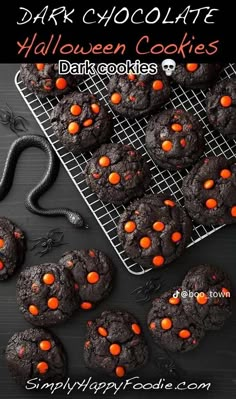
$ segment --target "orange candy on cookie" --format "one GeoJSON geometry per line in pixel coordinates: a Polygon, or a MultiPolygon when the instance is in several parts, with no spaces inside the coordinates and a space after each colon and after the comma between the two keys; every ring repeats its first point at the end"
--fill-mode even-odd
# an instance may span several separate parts
{"type": "Polygon", "coordinates": [[[153,90],[157,91],[162,90],[164,86],[162,81],[160,80],[155,80],[152,85],[153,90]]]}
{"type": "Polygon", "coordinates": [[[175,123],[171,125],[171,129],[176,132],[181,132],[183,128],[181,124],[177,123],[175,123]]]}
{"type": "Polygon", "coordinates": [[[88,273],[87,277],[87,281],[91,284],[95,284],[99,281],[100,277],[98,273],[94,271],[89,273],[88,273]]]}
{"type": "Polygon", "coordinates": [[[59,301],[56,297],[52,297],[50,298],[49,298],[47,303],[48,307],[52,310],[56,310],[59,306],[59,301]]]}
{"type": "Polygon", "coordinates": [[[232,104],[232,99],[231,97],[226,95],[227,96],[222,96],[220,99],[220,103],[222,107],[227,108],[231,106],[232,104]]]}
{"type": "Polygon", "coordinates": [[[179,335],[179,337],[183,339],[187,339],[191,336],[191,332],[189,330],[185,329],[184,329],[180,331],[178,335],[179,335]]]}
{"type": "Polygon", "coordinates": [[[208,180],[206,180],[203,185],[203,187],[207,190],[213,188],[215,184],[214,180],[210,179],[208,180]]]}
{"type": "Polygon", "coordinates": [[[135,323],[133,323],[131,327],[133,332],[137,335],[140,335],[141,333],[141,329],[139,325],[135,323]]]}
{"type": "Polygon", "coordinates": [[[44,340],[40,342],[39,345],[40,349],[43,351],[48,351],[50,350],[52,346],[50,341],[48,340],[44,340]]]}
{"type": "Polygon", "coordinates": [[[71,114],[75,116],[79,116],[81,114],[82,110],[80,106],[81,105],[75,104],[71,106],[70,110],[71,114]]]}
{"type": "Polygon", "coordinates": [[[133,221],[129,221],[127,222],[126,222],[124,226],[124,230],[128,233],[132,233],[136,228],[136,223],[133,221]]]}
{"type": "Polygon", "coordinates": [[[119,174],[115,172],[113,172],[109,175],[108,179],[111,184],[114,185],[118,184],[120,182],[121,178],[119,174]]]}
{"type": "Polygon", "coordinates": [[[115,344],[111,344],[109,348],[109,350],[111,354],[111,355],[116,356],[118,356],[121,352],[121,346],[119,344],[113,343],[115,344]]]}
{"type": "Polygon", "coordinates": [[[158,267],[163,265],[165,261],[164,257],[160,255],[158,255],[154,257],[152,261],[153,265],[158,267]]]}
{"type": "Polygon", "coordinates": [[[3,248],[5,244],[5,242],[1,237],[0,239],[0,248],[3,248]]]}
{"type": "Polygon", "coordinates": [[[205,204],[208,209],[213,209],[217,207],[217,201],[215,199],[211,198],[207,200],[205,204]]]}
{"type": "Polygon", "coordinates": [[[164,230],[165,226],[163,222],[159,221],[155,222],[154,222],[152,227],[154,227],[152,228],[156,231],[159,231],[160,232],[164,230]]]}
{"type": "Polygon", "coordinates": [[[101,336],[106,337],[108,334],[107,330],[103,327],[99,327],[98,330],[98,332],[101,336]]]}
{"type": "Polygon", "coordinates": [[[37,306],[33,305],[30,305],[28,309],[31,314],[31,315],[36,316],[39,314],[39,310],[37,306]]]}
{"type": "Polygon", "coordinates": [[[93,112],[93,113],[98,114],[99,114],[100,110],[100,106],[98,104],[94,103],[92,105],[91,103],[91,108],[93,112]]]}
{"type": "Polygon", "coordinates": [[[186,65],[186,69],[190,72],[194,72],[198,69],[199,65],[200,64],[194,63],[187,63],[186,65]]]}
{"type": "Polygon", "coordinates": [[[203,292],[201,292],[197,295],[196,300],[199,303],[197,304],[204,305],[208,302],[208,296],[203,292]]]}
{"type": "Polygon", "coordinates": [[[120,366],[117,366],[115,372],[117,376],[117,377],[121,378],[125,375],[125,371],[124,367],[120,366]]]}
{"type": "Polygon", "coordinates": [[[72,135],[76,134],[80,131],[80,127],[78,123],[76,122],[71,122],[70,124],[69,122],[68,128],[68,132],[72,135]]]}
{"type": "Polygon", "coordinates": [[[163,142],[161,146],[163,150],[163,151],[167,152],[171,151],[171,150],[173,147],[173,145],[171,141],[167,140],[163,141],[163,142]]]}
{"type": "Polygon", "coordinates": [[[98,162],[101,167],[108,167],[111,163],[110,158],[106,156],[102,156],[99,160],[98,162]]]}
{"type": "Polygon", "coordinates": [[[44,275],[43,278],[43,282],[47,285],[51,285],[53,284],[55,280],[55,276],[51,273],[48,273],[44,275]]]}
{"type": "Polygon", "coordinates": [[[170,318],[165,318],[161,320],[161,328],[165,330],[168,330],[172,328],[172,322],[170,318]]]}
{"type": "Polygon", "coordinates": [[[45,362],[41,362],[37,364],[37,369],[40,374],[44,374],[48,371],[49,367],[47,363],[45,362]]]}
{"type": "Polygon", "coordinates": [[[227,179],[231,177],[232,176],[232,172],[228,169],[224,169],[220,172],[220,176],[224,179],[227,179]]]}
{"type": "Polygon", "coordinates": [[[118,93],[113,93],[111,97],[111,101],[112,103],[117,105],[118,104],[122,101],[122,98],[120,94],[118,93]]]}
{"type": "Polygon", "coordinates": [[[4,269],[4,264],[2,260],[0,260],[0,271],[4,269]]]}
{"type": "Polygon", "coordinates": [[[59,90],[64,90],[67,86],[67,82],[65,78],[64,78],[61,77],[57,79],[55,84],[56,86],[59,90]]]}
{"type": "Polygon", "coordinates": [[[139,243],[141,248],[146,249],[148,249],[151,245],[151,239],[148,237],[144,237],[142,238],[141,238],[139,243]]]}

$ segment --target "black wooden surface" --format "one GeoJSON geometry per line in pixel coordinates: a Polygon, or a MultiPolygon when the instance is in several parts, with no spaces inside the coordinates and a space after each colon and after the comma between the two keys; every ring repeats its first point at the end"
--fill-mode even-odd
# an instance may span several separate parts
{"type": "MultiPolygon", "coordinates": [[[[39,150],[31,148],[26,150],[19,161],[13,186],[9,194],[0,204],[0,215],[8,217],[14,221],[26,232],[28,239],[34,238],[46,233],[51,228],[60,227],[65,234],[66,245],[58,248],[42,259],[28,251],[25,265],[32,265],[44,261],[56,261],[65,250],[88,247],[95,247],[105,251],[113,260],[116,267],[116,274],[114,290],[111,296],[95,310],[87,313],[78,312],[70,321],[53,329],[63,342],[68,353],[69,365],[69,375],[79,379],[85,376],[93,376],[101,381],[101,377],[84,368],[82,353],[87,320],[92,319],[104,309],[125,309],[131,311],[139,318],[147,337],[152,353],[155,347],[150,340],[145,324],[145,316],[150,304],[141,305],[136,303],[130,292],[150,278],[150,274],[139,277],[134,276],[128,273],[118,258],[99,226],[62,167],[58,178],[54,186],[43,196],[41,203],[47,207],[64,206],[79,210],[85,217],[90,228],[86,231],[77,230],[72,227],[62,218],[44,218],[30,214],[24,207],[24,197],[27,192],[40,178],[44,170],[45,162],[45,155],[39,150]]],[[[196,350],[185,354],[178,354],[173,356],[185,377],[186,372],[189,380],[212,381],[212,387],[209,392],[191,392],[201,398],[210,397],[217,399],[225,395],[229,398],[234,398],[236,393],[236,305],[234,299],[234,312],[232,317],[221,331],[208,333],[203,341],[196,350]]],[[[204,262],[212,263],[222,267],[228,272],[234,285],[234,296],[236,284],[236,226],[227,226],[203,241],[186,251],[184,255],[167,268],[159,272],[163,281],[162,290],[178,284],[191,266],[204,262]]],[[[50,397],[49,393],[26,392],[12,381],[6,368],[4,360],[4,348],[11,335],[15,332],[29,327],[17,309],[15,294],[15,287],[17,274],[7,282],[1,282],[0,293],[0,397],[18,399],[43,398],[50,397]]],[[[29,133],[41,134],[40,129],[34,120],[14,85],[14,77],[19,66],[8,64],[0,64],[0,106],[10,105],[16,114],[24,116],[28,120],[29,133]]],[[[6,155],[9,147],[15,138],[14,134],[6,127],[0,126],[0,175],[3,168],[6,155]]],[[[135,374],[158,381],[161,376],[152,359],[147,367],[135,374]]],[[[177,392],[162,392],[153,393],[158,396],[171,398],[175,396],[177,392]]],[[[146,392],[135,393],[136,398],[146,398],[150,394],[146,392]]],[[[92,393],[80,394],[75,396],[92,397],[92,393]]],[[[186,397],[190,396],[190,391],[178,394],[186,397]]],[[[131,393],[123,393],[122,398],[129,398],[131,393]]]]}

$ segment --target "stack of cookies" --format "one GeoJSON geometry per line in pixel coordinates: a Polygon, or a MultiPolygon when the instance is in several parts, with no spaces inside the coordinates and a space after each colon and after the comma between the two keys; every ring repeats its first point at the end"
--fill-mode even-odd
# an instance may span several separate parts
{"type": "Polygon", "coordinates": [[[227,319],[231,314],[231,299],[230,295],[231,283],[226,273],[215,266],[205,265],[200,265],[190,270],[185,277],[181,287],[174,288],[166,292],[153,301],[151,310],[149,311],[147,319],[149,330],[154,341],[166,350],[174,352],[183,352],[194,349],[199,343],[204,336],[206,331],[211,330],[216,330],[222,327],[227,319]]]}

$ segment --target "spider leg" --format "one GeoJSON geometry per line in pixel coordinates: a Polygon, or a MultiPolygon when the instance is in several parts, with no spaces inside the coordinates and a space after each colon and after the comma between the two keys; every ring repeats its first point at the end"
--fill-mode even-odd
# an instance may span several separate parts
{"type": "Polygon", "coordinates": [[[49,248],[48,247],[43,250],[36,253],[36,255],[40,255],[40,257],[41,257],[48,253],[49,252],[49,248]]]}
{"type": "Polygon", "coordinates": [[[131,295],[139,292],[144,288],[142,287],[138,287],[132,291],[131,294],[131,295]]]}
{"type": "Polygon", "coordinates": [[[30,251],[34,250],[35,248],[42,244],[42,241],[41,240],[39,241],[33,245],[30,249],[30,251]]]}
{"type": "Polygon", "coordinates": [[[40,237],[33,239],[29,239],[29,241],[33,242],[34,241],[38,241],[45,240],[45,237],[40,237]]]}
{"type": "Polygon", "coordinates": [[[55,242],[57,243],[53,243],[51,248],[55,247],[59,247],[60,246],[65,245],[65,243],[55,242]]]}

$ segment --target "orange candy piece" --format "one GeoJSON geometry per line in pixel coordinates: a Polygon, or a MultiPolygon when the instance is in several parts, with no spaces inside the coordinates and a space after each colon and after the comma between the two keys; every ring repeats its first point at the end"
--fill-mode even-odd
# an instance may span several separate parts
{"type": "Polygon", "coordinates": [[[209,209],[213,209],[217,207],[217,201],[215,199],[211,198],[207,200],[206,203],[205,202],[207,208],[209,209]]]}
{"type": "Polygon", "coordinates": [[[180,141],[180,143],[183,148],[186,147],[187,143],[185,139],[183,137],[180,141]]]}
{"type": "Polygon", "coordinates": [[[111,97],[111,102],[114,104],[119,104],[122,100],[121,94],[117,93],[113,93],[111,97]]]}
{"type": "Polygon", "coordinates": [[[231,177],[232,175],[231,171],[228,169],[224,169],[220,172],[220,176],[224,179],[227,179],[231,177]]]}
{"type": "Polygon", "coordinates": [[[93,124],[93,120],[92,119],[88,119],[84,121],[83,124],[84,127],[88,127],[92,125],[93,124]]]}
{"type": "Polygon", "coordinates": [[[169,298],[169,303],[172,305],[178,305],[180,302],[180,298],[176,297],[173,297],[169,298]]]}
{"type": "Polygon", "coordinates": [[[0,239],[0,248],[3,248],[5,244],[5,242],[1,237],[0,239]]]}
{"type": "Polygon", "coordinates": [[[220,104],[223,105],[221,106],[226,108],[231,106],[232,102],[232,98],[229,96],[222,96],[220,99],[220,104]]]}
{"type": "Polygon", "coordinates": [[[168,152],[172,149],[173,145],[171,141],[167,140],[165,140],[164,142],[163,140],[162,147],[163,151],[168,152]]]}
{"type": "Polygon", "coordinates": [[[199,65],[200,64],[194,63],[187,63],[186,65],[186,69],[190,72],[194,72],[198,69],[199,65]]]}
{"type": "Polygon", "coordinates": [[[204,188],[207,189],[207,190],[212,188],[212,186],[213,188],[215,183],[214,180],[210,179],[208,180],[206,180],[203,185],[204,188]]]}
{"type": "Polygon", "coordinates": [[[171,240],[176,243],[177,242],[179,242],[181,240],[182,236],[183,235],[179,232],[174,232],[171,236],[171,240]]]}
{"type": "Polygon", "coordinates": [[[154,257],[152,261],[153,265],[159,267],[157,266],[161,266],[163,265],[165,260],[163,256],[159,255],[158,255],[154,257]]]}
{"type": "Polygon", "coordinates": [[[98,273],[93,271],[93,272],[88,273],[87,277],[87,281],[91,284],[94,284],[98,282],[100,278],[99,274],[98,273]]]}
{"type": "Polygon", "coordinates": [[[175,204],[172,200],[166,199],[168,200],[164,200],[164,204],[167,206],[174,207],[175,205],[175,204]]]}
{"type": "Polygon", "coordinates": [[[225,296],[230,297],[230,292],[227,288],[223,287],[222,287],[221,291],[225,296]]]}
{"type": "Polygon", "coordinates": [[[107,167],[109,166],[111,162],[109,157],[106,156],[102,156],[99,160],[98,162],[101,167],[107,167]]]}
{"type": "Polygon", "coordinates": [[[70,111],[72,115],[77,116],[81,114],[82,110],[80,106],[80,105],[75,104],[71,106],[70,111]]]}
{"type": "Polygon", "coordinates": [[[126,222],[124,226],[124,230],[128,233],[132,233],[136,228],[136,223],[132,221],[127,221],[129,222],[126,222]]]}
{"type": "Polygon", "coordinates": [[[114,356],[118,356],[120,354],[121,350],[121,346],[119,344],[113,343],[115,344],[111,344],[109,348],[110,353],[114,356]]]}
{"type": "Polygon", "coordinates": [[[125,371],[124,367],[120,366],[117,366],[115,372],[117,377],[121,377],[120,378],[124,376],[125,375],[125,371]]]}
{"type": "Polygon", "coordinates": [[[103,327],[99,327],[98,330],[98,332],[101,336],[106,337],[108,334],[107,330],[103,327]]]}
{"type": "Polygon", "coordinates": [[[94,103],[92,105],[91,103],[91,108],[93,112],[93,113],[98,114],[99,114],[100,110],[100,106],[98,104],[94,103]]]}
{"type": "Polygon", "coordinates": [[[80,131],[80,127],[78,123],[76,122],[71,122],[70,124],[69,122],[68,128],[68,132],[73,135],[78,133],[80,131]]]}
{"type": "Polygon", "coordinates": [[[183,128],[181,124],[177,123],[175,123],[171,125],[171,129],[176,132],[181,132],[183,128]]]}
{"type": "Polygon", "coordinates": [[[151,239],[148,237],[145,237],[141,238],[139,243],[141,247],[142,248],[146,249],[150,247],[151,245],[151,239]]]}
{"type": "Polygon", "coordinates": [[[140,335],[141,333],[141,329],[139,325],[135,323],[133,323],[131,327],[133,332],[137,335],[140,335]]]}
{"type": "Polygon", "coordinates": [[[164,230],[165,226],[163,222],[159,221],[156,222],[152,224],[154,225],[152,226],[155,231],[159,231],[159,232],[164,230]]]}
{"type": "Polygon", "coordinates": [[[4,264],[0,259],[0,270],[3,270],[4,268],[4,264]]]}
{"type": "Polygon", "coordinates": [[[234,217],[236,217],[236,206],[233,206],[231,209],[231,215],[234,217]]]}
{"type": "Polygon", "coordinates": [[[54,297],[50,297],[52,298],[49,298],[47,304],[50,309],[55,310],[59,307],[59,302],[58,298],[54,297]]]}
{"type": "Polygon", "coordinates": [[[113,172],[109,175],[108,179],[111,184],[115,185],[119,183],[121,179],[121,178],[119,174],[115,172],[113,172]]]}
{"type": "Polygon", "coordinates": [[[153,90],[157,91],[162,90],[164,86],[162,81],[160,80],[155,80],[152,85],[153,89],[153,90]]]}
{"type": "Polygon", "coordinates": [[[128,75],[128,79],[132,81],[134,81],[136,79],[136,75],[131,73],[129,74],[128,75]]]}
{"type": "Polygon", "coordinates": [[[41,362],[37,364],[37,369],[40,374],[45,374],[48,370],[49,367],[47,363],[45,362],[41,362]]]}
{"type": "Polygon", "coordinates": [[[42,64],[39,63],[37,64],[35,64],[38,71],[40,71],[44,69],[45,65],[44,63],[40,63],[42,64]]]}
{"type": "Polygon", "coordinates": [[[44,340],[40,342],[39,346],[41,350],[46,351],[50,350],[52,345],[51,346],[51,342],[48,340],[44,340]]]}
{"type": "Polygon", "coordinates": [[[189,330],[185,329],[184,329],[180,331],[178,335],[179,335],[180,338],[185,339],[189,338],[191,336],[191,332],[189,330]]]}
{"type": "Polygon", "coordinates": [[[156,327],[156,326],[155,322],[151,322],[149,326],[150,329],[154,330],[156,327]]]}
{"type": "Polygon", "coordinates": [[[197,295],[196,300],[199,303],[197,304],[203,305],[207,303],[208,301],[208,296],[203,292],[201,292],[197,295]]]}
{"type": "Polygon", "coordinates": [[[92,308],[92,304],[89,302],[82,302],[80,306],[82,308],[80,309],[86,310],[90,310],[92,308]]]}
{"type": "Polygon", "coordinates": [[[30,313],[34,316],[37,316],[39,313],[39,308],[38,310],[37,306],[33,305],[30,305],[28,309],[30,313]]]}
{"type": "Polygon", "coordinates": [[[52,273],[48,273],[43,276],[43,281],[46,285],[50,285],[54,283],[55,279],[55,277],[52,273]]]}
{"type": "Polygon", "coordinates": [[[161,320],[161,328],[165,330],[168,330],[172,328],[172,322],[170,318],[165,318],[161,320]]]}
{"type": "Polygon", "coordinates": [[[59,78],[57,79],[55,84],[56,86],[59,90],[63,90],[67,87],[67,83],[66,79],[61,77],[62,78],[59,78]]]}

